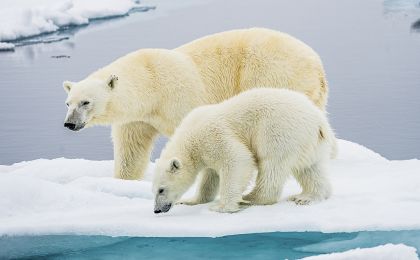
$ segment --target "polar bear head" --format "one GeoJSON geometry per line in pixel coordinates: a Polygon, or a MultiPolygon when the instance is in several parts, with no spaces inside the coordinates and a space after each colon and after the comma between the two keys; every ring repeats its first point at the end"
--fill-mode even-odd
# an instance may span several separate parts
{"type": "Polygon", "coordinates": [[[75,83],[67,81],[63,82],[63,86],[68,95],[66,100],[66,104],[68,107],[68,111],[65,119],[64,126],[74,131],[77,131],[84,128],[85,126],[89,126],[95,123],[95,120],[99,119],[105,115],[107,106],[110,101],[112,91],[117,83],[118,77],[112,74],[107,80],[93,79],[88,79],[75,83]]]}
{"type": "Polygon", "coordinates": [[[183,163],[180,159],[174,157],[170,159],[159,159],[156,164],[153,183],[153,192],[155,195],[155,202],[154,213],[159,213],[168,212],[171,208],[181,197],[195,181],[196,175],[191,167],[187,163],[183,163]]]}

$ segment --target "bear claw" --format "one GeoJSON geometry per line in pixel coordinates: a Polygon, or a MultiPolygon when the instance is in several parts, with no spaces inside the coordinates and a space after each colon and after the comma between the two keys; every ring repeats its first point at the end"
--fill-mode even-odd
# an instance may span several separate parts
{"type": "Polygon", "coordinates": [[[310,204],[313,200],[310,196],[305,196],[307,195],[298,194],[300,195],[295,195],[288,198],[289,201],[291,201],[295,202],[296,205],[306,205],[310,204]]]}
{"type": "Polygon", "coordinates": [[[180,205],[186,205],[190,206],[200,204],[200,203],[194,200],[182,200],[178,202],[175,204],[180,205]]]}

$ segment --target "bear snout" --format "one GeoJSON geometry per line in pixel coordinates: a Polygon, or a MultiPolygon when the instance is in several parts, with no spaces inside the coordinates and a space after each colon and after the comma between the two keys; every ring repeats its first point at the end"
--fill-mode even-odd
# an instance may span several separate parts
{"type": "Polygon", "coordinates": [[[76,126],[76,124],[72,123],[64,123],[64,127],[65,127],[71,130],[75,130],[76,126]]]}
{"type": "Polygon", "coordinates": [[[64,128],[65,127],[73,131],[78,131],[84,128],[86,124],[82,123],[81,124],[69,122],[65,122],[64,124],[64,128]]]}
{"type": "Polygon", "coordinates": [[[164,213],[168,212],[171,208],[172,207],[172,203],[167,203],[169,204],[166,204],[159,208],[160,207],[155,207],[154,212],[155,214],[164,213]]]}

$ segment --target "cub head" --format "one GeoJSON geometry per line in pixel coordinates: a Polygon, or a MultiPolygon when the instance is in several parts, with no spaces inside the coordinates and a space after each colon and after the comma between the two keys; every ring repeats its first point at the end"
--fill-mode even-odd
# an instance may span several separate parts
{"type": "Polygon", "coordinates": [[[75,83],[67,81],[63,82],[63,86],[68,95],[66,102],[68,109],[64,124],[64,126],[71,130],[76,131],[83,129],[86,126],[92,125],[96,119],[105,116],[106,108],[110,100],[111,94],[116,86],[118,79],[116,75],[111,75],[106,81],[95,79],[89,79],[75,83]]]}
{"type": "Polygon", "coordinates": [[[159,159],[157,162],[154,175],[153,186],[153,192],[155,195],[155,200],[154,213],[161,213],[168,212],[171,208],[181,197],[188,189],[193,183],[195,179],[194,175],[187,165],[183,164],[180,160],[176,158],[168,159],[159,159]]]}

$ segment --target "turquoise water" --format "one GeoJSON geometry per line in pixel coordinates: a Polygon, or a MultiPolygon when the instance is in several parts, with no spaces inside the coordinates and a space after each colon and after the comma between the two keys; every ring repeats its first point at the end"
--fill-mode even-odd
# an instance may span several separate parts
{"type": "Polygon", "coordinates": [[[402,243],[416,248],[420,252],[420,231],[377,231],[375,232],[334,233],[306,232],[281,232],[237,235],[214,238],[162,238],[128,237],[88,236],[64,235],[5,237],[0,237],[0,259],[38,259],[113,259],[117,258],[130,259],[220,259],[224,258],[233,259],[296,259],[308,256],[334,252],[340,252],[356,248],[372,247],[389,243],[402,243]]]}

